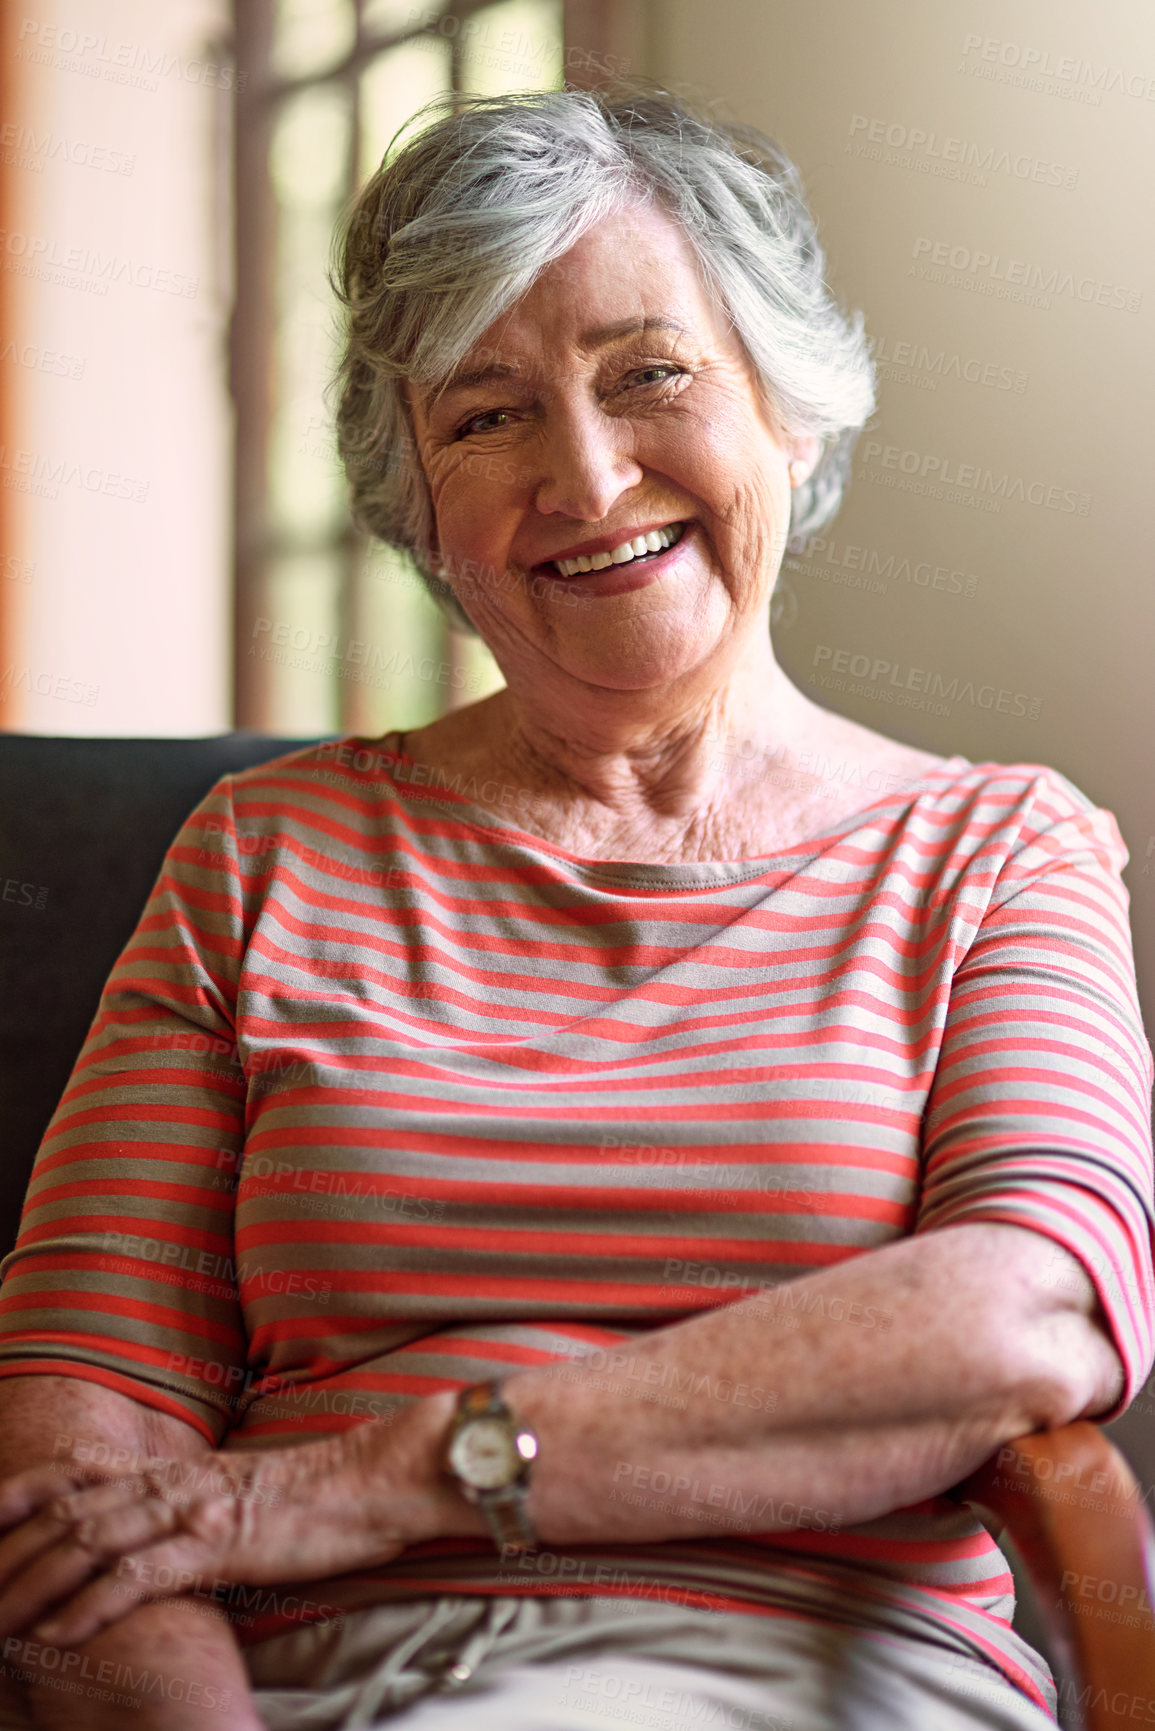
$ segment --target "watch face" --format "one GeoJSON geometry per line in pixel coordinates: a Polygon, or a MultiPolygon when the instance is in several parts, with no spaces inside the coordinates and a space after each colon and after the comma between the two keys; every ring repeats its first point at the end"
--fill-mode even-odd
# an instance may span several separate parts
{"type": "Polygon", "coordinates": [[[507,1424],[497,1416],[480,1416],[466,1424],[451,1441],[449,1457],[452,1468],[465,1483],[478,1490],[493,1490],[514,1483],[522,1464],[507,1424]]]}

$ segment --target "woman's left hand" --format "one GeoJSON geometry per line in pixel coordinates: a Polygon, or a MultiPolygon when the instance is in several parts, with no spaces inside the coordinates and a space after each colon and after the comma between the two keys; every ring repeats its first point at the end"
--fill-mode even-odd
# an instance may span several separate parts
{"type": "Polygon", "coordinates": [[[391,1426],[371,1422],[324,1441],[264,1451],[218,1450],[193,1460],[150,1459],[115,1475],[75,1460],[25,1470],[0,1484],[0,1638],[27,1629],[55,1645],[75,1645],[149,1600],[191,1594],[218,1595],[226,1585],[313,1581],[389,1562],[408,1546],[450,1530],[474,1531],[473,1512],[441,1475],[438,1442],[448,1423],[441,1423],[443,1396],[401,1410],[391,1426]]]}

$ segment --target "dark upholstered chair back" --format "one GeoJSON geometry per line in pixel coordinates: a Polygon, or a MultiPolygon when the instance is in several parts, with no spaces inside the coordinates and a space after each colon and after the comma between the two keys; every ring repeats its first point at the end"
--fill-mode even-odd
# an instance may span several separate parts
{"type": "Polygon", "coordinates": [[[187,815],[219,777],[301,747],[309,742],[240,733],[218,737],[158,740],[32,737],[0,734],[0,1255],[6,1254],[14,1239],[32,1160],[92,1020],[103,984],[139,917],[169,845],[187,815]]]}

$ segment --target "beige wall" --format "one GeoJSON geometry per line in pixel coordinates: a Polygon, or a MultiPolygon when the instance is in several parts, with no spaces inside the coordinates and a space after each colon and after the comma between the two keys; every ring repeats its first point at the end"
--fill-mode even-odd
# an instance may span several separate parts
{"type": "Polygon", "coordinates": [[[1153,614],[1155,507],[1150,426],[1155,378],[1155,228],[1150,217],[1155,161],[1155,10],[1148,0],[965,0],[650,0],[642,49],[649,74],[724,101],[725,110],[770,132],[801,166],[835,285],[895,363],[881,386],[879,411],[859,445],[851,494],[821,547],[785,578],[775,636],[783,663],[815,698],[867,725],[936,751],[1053,764],[1116,813],[1134,859],[1128,873],[1150,1027],[1155,1021],[1155,698],[1153,614]],[[896,682],[924,687],[934,675],[959,682],[948,715],[899,706],[896,682]],[[837,651],[865,677],[865,693],[806,681],[831,676],[837,651]]]}
{"type": "Polygon", "coordinates": [[[211,45],[228,20],[225,0],[40,0],[10,8],[4,51],[19,78],[19,111],[5,116],[4,148],[11,152],[19,206],[0,253],[13,292],[13,319],[0,356],[15,403],[0,478],[13,505],[15,577],[6,573],[1,596],[8,628],[0,681],[0,728],[55,735],[198,734],[227,729],[231,705],[230,434],[224,344],[229,304],[228,163],[228,65],[211,45]]]}

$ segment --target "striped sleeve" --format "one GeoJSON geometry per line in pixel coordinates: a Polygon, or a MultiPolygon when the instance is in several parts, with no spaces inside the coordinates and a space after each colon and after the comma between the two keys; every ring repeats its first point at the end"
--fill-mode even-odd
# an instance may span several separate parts
{"type": "MultiPolygon", "coordinates": [[[[1151,1115],[1152,1055],[1141,1024],[1128,922],[1128,897],[1120,875],[1128,855],[1111,813],[1095,808],[1062,777],[1050,770],[1035,775],[1005,822],[1016,827],[977,929],[953,978],[943,1042],[925,1116],[924,1179],[916,1232],[977,1221],[1000,1221],[1032,1227],[1078,1257],[1094,1283],[1125,1372],[1125,1392],[1116,1407],[1096,1420],[1103,1424],[1122,1413],[1151,1367],[1155,1344],[1151,1115]]],[[[1055,1257],[1055,1281],[1061,1281],[1065,1258],[1055,1257]]]]}
{"type": "Polygon", "coordinates": [[[16,1246],[3,1264],[0,1292],[0,1375],[71,1374],[96,1382],[190,1423],[215,1444],[234,1418],[245,1375],[245,1343],[233,1257],[233,1192],[243,1140],[245,1091],[235,1038],[236,983],[243,946],[242,902],[229,778],[224,778],[191,814],[170,848],[138,925],[108,979],[91,1028],[36,1157],[16,1246]]]}

